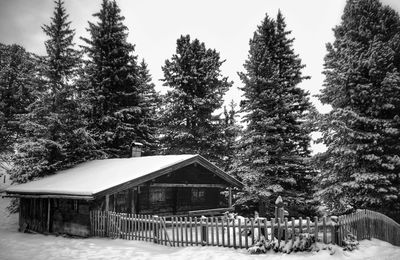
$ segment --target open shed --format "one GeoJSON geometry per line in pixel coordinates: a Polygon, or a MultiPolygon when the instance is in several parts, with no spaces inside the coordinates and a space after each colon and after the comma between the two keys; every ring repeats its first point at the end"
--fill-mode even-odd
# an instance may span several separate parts
{"type": "Polygon", "coordinates": [[[5,191],[7,196],[20,198],[19,224],[21,229],[28,228],[38,232],[61,233],[82,236],[90,236],[90,224],[89,211],[94,210],[111,211],[138,214],[177,215],[187,215],[206,210],[214,211],[218,209],[222,211],[229,210],[232,202],[232,187],[242,188],[242,183],[224,172],[200,155],[165,155],[163,156],[150,156],[121,159],[112,159],[96,160],[80,164],[70,169],[62,171],[47,177],[22,184],[10,186],[5,191]],[[228,191],[229,197],[222,195],[221,191],[228,191]]]}

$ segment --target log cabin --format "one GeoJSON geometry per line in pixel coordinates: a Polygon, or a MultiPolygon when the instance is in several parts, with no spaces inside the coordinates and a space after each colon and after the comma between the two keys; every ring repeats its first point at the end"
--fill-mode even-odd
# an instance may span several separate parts
{"type": "Polygon", "coordinates": [[[19,198],[19,222],[20,230],[28,229],[36,232],[73,235],[86,237],[90,235],[90,211],[94,210],[111,211],[125,213],[157,215],[165,216],[174,215],[206,214],[208,212],[221,212],[232,209],[232,188],[242,188],[242,183],[224,172],[206,159],[199,155],[174,155],[140,156],[140,152],[132,150],[133,158],[96,160],[80,164],[74,167],[37,180],[22,184],[12,185],[5,190],[6,196],[19,198]],[[222,194],[229,193],[228,197],[222,194]]]}

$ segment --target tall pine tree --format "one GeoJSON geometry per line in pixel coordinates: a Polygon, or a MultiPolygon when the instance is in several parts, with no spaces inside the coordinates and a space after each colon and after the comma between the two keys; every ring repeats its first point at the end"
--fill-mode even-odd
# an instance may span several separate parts
{"type": "Polygon", "coordinates": [[[85,136],[82,123],[79,114],[79,107],[76,99],[77,93],[74,82],[77,69],[80,63],[80,55],[73,47],[74,31],[71,29],[63,2],[60,0],[56,2],[55,10],[49,26],[45,24],[42,28],[48,38],[45,43],[47,55],[42,59],[41,66],[37,69],[41,81],[39,86],[33,93],[37,98],[29,107],[29,113],[21,117],[20,124],[24,131],[23,137],[19,139],[16,153],[13,159],[14,166],[11,170],[11,177],[14,182],[24,182],[53,173],[59,170],[65,169],[89,158],[91,154],[87,152],[87,148],[92,146],[92,141],[85,136]]]}
{"type": "Polygon", "coordinates": [[[231,172],[235,163],[236,157],[236,153],[235,149],[237,144],[237,140],[239,139],[241,133],[242,127],[239,125],[237,112],[237,105],[232,99],[229,104],[229,108],[224,106],[223,118],[221,119],[221,123],[220,127],[222,131],[222,137],[223,142],[222,146],[223,148],[221,151],[221,159],[222,157],[220,168],[227,172],[231,172]]]}
{"type": "Polygon", "coordinates": [[[86,74],[89,86],[86,90],[86,96],[90,107],[88,108],[89,128],[91,135],[97,142],[101,150],[109,157],[129,157],[130,153],[130,148],[133,141],[145,143],[149,135],[148,130],[141,126],[142,120],[140,104],[140,89],[138,78],[137,58],[133,54],[134,46],[127,42],[128,28],[123,24],[124,18],[121,14],[121,10],[115,1],[103,0],[100,11],[93,15],[98,18],[98,23],[93,23],[89,22],[89,27],[90,39],[83,38],[87,45],[82,47],[88,57],[86,68],[86,74]]]}
{"type": "Polygon", "coordinates": [[[335,213],[339,213],[358,208],[368,208],[382,211],[395,210],[400,211],[400,179],[399,175],[400,165],[400,19],[398,14],[391,8],[384,6],[377,0],[366,0],[362,1],[348,0],[340,24],[334,29],[335,39],[333,44],[328,44],[324,73],[326,77],[320,99],[323,103],[332,105],[332,111],[322,117],[319,123],[319,129],[323,133],[322,140],[328,147],[327,151],[316,158],[321,171],[317,179],[319,190],[317,194],[327,207],[335,213]]]}
{"type": "Polygon", "coordinates": [[[159,94],[156,90],[146,63],[143,58],[138,67],[138,82],[140,97],[140,101],[139,106],[141,109],[141,130],[143,138],[142,141],[146,148],[144,153],[150,155],[159,153],[159,147],[157,141],[157,130],[159,126],[160,119],[159,114],[160,110],[161,98],[159,94]]]}
{"type": "Polygon", "coordinates": [[[220,127],[220,120],[218,116],[213,114],[217,109],[220,109],[223,103],[223,96],[232,84],[227,78],[222,76],[220,68],[224,61],[221,61],[219,53],[214,50],[206,48],[205,44],[196,39],[192,41],[189,35],[179,37],[177,41],[176,55],[175,53],[170,60],[166,60],[164,68],[164,86],[170,87],[164,99],[163,124],[163,129],[161,142],[165,153],[169,154],[198,153],[210,160],[219,163],[221,159],[220,152],[222,141],[220,127]]]}
{"type": "Polygon", "coordinates": [[[243,120],[247,125],[238,146],[238,163],[235,168],[238,176],[245,183],[245,191],[238,203],[258,204],[261,215],[267,213],[266,208],[271,209],[274,201],[278,195],[281,195],[286,203],[291,214],[301,213],[305,214],[308,209],[307,201],[310,197],[309,189],[312,172],[307,164],[310,154],[309,146],[310,140],[310,129],[303,123],[312,106],[307,93],[297,86],[306,77],[302,76],[301,70],[304,66],[298,56],[294,52],[292,45],[294,39],[289,37],[290,32],[286,30],[286,25],[282,15],[279,11],[276,21],[267,16],[258,28],[250,42],[250,49],[248,58],[244,65],[246,72],[239,74],[244,84],[243,90],[244,98],[241,103],[241,110],[244,114],[243,120]]]}
{"type": "Polygon", "coordinates": [[[35,100],[32,94],[37,87],[38,82],[37,78],[36,70],[39,60],[37,56],[28,52],[22,47],[18,45],[6,45],[0,44],[0,148],[0,155],[12,153],[14,150],[14,145],[17,140],[23,134],[23,130],[20,126],[18,117],[28,112],[27,109],[30,104],[35,100]]]}

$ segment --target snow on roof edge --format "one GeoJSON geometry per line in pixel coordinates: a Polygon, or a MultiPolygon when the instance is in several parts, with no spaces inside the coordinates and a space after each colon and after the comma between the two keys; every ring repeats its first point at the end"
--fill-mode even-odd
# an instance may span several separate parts
{"type": "MultiPolygon", "coordinates": [[[[129,158],[118,158],[94,160],[79,164],[69,169],[63,170],[52,175],[35,180],[26,183],[9,186],[4,191],[9,194],[50,194],[63,196],[73,195],[92,196],[101,191],[114,187],[126,182],[134,180],[160,170],[167,168],[171,166],[199,156],[198,154],[185,154],[181,155],[164,155],[148,156],[129,158]],[[90,191],[82,189],[64,188],[68,185],[60,185],[59,182],[63,180],[65,176],[70,175],[69,177],[83,177],[81,176],[77,176],[80,170],[84,169],[89,166],[95,165],[99,166],[105,162],[113,162],[114,165],[118,162],[127,162],[129,167],[135,166],[133,163],[129,164],[128,161],[136,161],[145,160],[152,165],[142,165],[139,173],[134,175],[126,172],[127,168],[123,167],[124,173],[118,172],[118,167],[107,169],[100,174],[103,179],[110,176],[117,177],[123,175],[121,181],[119,182],[110,183],[109,185],[99,184],[99,180],[92,180],[99,186],[95,187],[87,187],[90,191]],[[160,164],[160,160],[154,160],[154,162],[150,159],[168,159],[165,163],[160,164]],[[52,188],[48,188],[49,185],[56,185],[52,188]],[[42,183],[45,187],[39,188],[42,183]],[[147,166],[151,169],[146,170],[147,166]]],[[[94,173],[88,175],[85,181],[92,181],[91,177],[96,177],[94,173]]],[[[78,180],[76,184],[82,188],[82,184],[78,180]]],[[[70,180],[67,184],[71,184],[70,180]]]]}

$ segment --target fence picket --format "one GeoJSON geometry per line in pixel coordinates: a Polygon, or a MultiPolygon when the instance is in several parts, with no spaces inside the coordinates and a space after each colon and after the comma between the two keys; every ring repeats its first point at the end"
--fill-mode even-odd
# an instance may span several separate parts
{"type": "Polygon", "coordinates": [[[214,219],[212,216],[210,219],[210,225],[211,233],[210,231],[211,235],[211,245],[214,246],[215,246],[214,239],[214,219]]]}
{"type": "Polygon", "coordinates": [[[245,247],[246,249],[249,248],[248,239],[248,224],[247,226],[248,219],[246,218],[244,222],[244,226],[245,234],[244,233],[245,237],[245,247]]]}
{"type": "Polygon", "coordinates": [[[189,225],[190,239],[190,245],[193,246],[193,234],[192,223],[193,225],[192,221],[192,217],[189,217],[189,223],[190,227],[189,225]]]}
{"type": "Polygon", "coordinates": [[[198,220],[196,216],[194,222],[195,220],[195,243],[197,247],[199,245],[198,236],[198,220]]]}
{"type": "Polygon", "coordinates": [[[234,220],[233,222],[232,232],[233,238],[233,248],[236,248],[234,249],[238,248],[236,246],[236,224],[234,220]]]}
{"type": "Polygon", "coordinates": [[[238,222],[238,228],[239,244],[239,248],[243,248],[242,245],[242,239],[241,230],[242,232],[241,225],[241,220],[239,217],[238,222]]]}
{"type": "Polygon", "coordinates": [[[226,225],[227,223],[227,247],[230,247],[230,224],[228,219],[226,225]]]}
{"type": "Polygon", "coordinates": [[[288,235],[289,237],[288,230],[288,220],[286,216],[284,219],[285,233],[285,243],[288,243],[288,237],[289,239],[288,235]]]}
{"type": "Polygon", "coordinates": [[[326,218],[324,215],[323,220],[323,243],[327,244],[327,229],[326,222],[326,218]]]}

